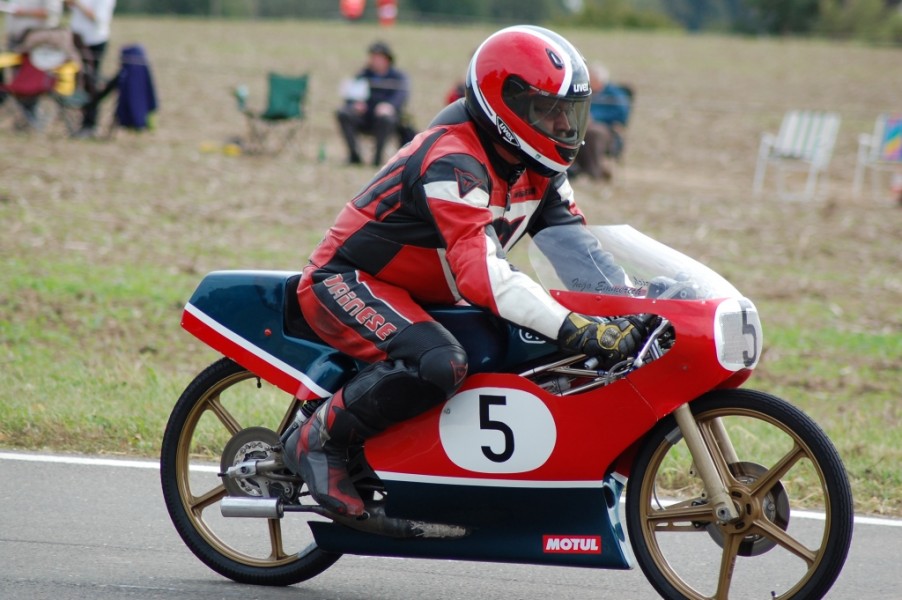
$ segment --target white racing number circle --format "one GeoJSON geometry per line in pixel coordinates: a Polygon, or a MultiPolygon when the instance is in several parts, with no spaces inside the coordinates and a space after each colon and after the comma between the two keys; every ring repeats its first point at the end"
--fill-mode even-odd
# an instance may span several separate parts
{"type": "Polygon", "coordinates": [[[454,464],[470,471],[482,473],[519,473],[531,471],[543,465],[551,455],[556,441],[556,427],[550,410],[537,396],[517,389],[484,387],[459,392],[445,403],[439,422],[440,441],[447,455],[454,464]]]}

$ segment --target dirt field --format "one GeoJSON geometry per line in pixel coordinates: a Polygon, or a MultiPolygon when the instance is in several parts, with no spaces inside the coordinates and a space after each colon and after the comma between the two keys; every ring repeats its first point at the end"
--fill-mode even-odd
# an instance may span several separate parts
{"type": "MultiPolygon", "coordinates": [[[[814,415],[837,442],[859,486],[855,498],[866,511],[902,514],[902,501],[883,490],[902,487],[898,436],[872,444],[876,433],[902,430],[902,340],[902,207],[888,201],[888,182],[878,199],[851,194],[858,134],[871,131],[877,114],[900,110],[899,50],[812,42],[577,31],[564,31],[589,59],[605,61],[615,79],[631,83],[638,93],[624,162],[606,187],[581,179],[574,182],[579,202],[593,223],[627,223],[715,267],[758,304],[765,327],[767,349],[754,385],[789,397],[814,415]],[[822,194],[815,202],[781,201],[773,193],[772,178],[763,197],[752,197],[752,180],[761,132],[775,132],[785,111],[792,108],[833,109],[844,119],[822,194]]],[[[416,124],[423,127],[440,108],[447,87],[462,74],[471,51],[491,30],[399,26],[390,30],[340,23],[238,23],[117,19],[105,71],[115,71],[119,46],[136,42],[146,46],[161,103],[155,131],[138,134],[118,130],[111,140],[77,141],[53,133],[31,136],[0,128],[0,256],[19,274],[23,264],[42,270],[55,262],[121,273],[144,271],[165,276],[159,287],[177,287],[176,297],[136,310],[136,323],[160,311],[169,329],[150,332],[116,319],[88,348],[156,347],[152,358],[118,357],[123,361],[151,361],[157,370],[183,379],[204,366],[195,346],[178,328],[178,309],[201,274],[213,269],[248,268],[298,269],[337,211],[371,176],[371,168],[346,168],[333,117],[339,81],[359,68],[367,44],[378,37],[390,41],[413,82],[412,110],[416,124]],[[293,149],[273,157],[229,156],[218,150],[229,139],[244,134],[244,122],[230,94],[235,84],[249,85],[252,105],[262,105],[268,71],[310,72],[312,85],[307,128],[293,149]]],[[[36,316],[49,296],[38,291],[13,298],[0,290],[0,322],[36,316]]],[[[64,328],[34,342],[43,352],[60,352],[53,335],[68,336],[64,328]]],[[[17,349],[7,345],[3,361],[17,366],[17,349]]],[[[89,349],[84,360],[98,366],[107,358],[89,349]]],[[[65,315],[70,301],[63,289],[58,314],[65,315]]]]}

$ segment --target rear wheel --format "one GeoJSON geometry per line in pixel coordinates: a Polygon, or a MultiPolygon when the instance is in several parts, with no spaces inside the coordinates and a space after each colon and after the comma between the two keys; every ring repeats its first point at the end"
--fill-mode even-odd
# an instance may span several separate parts
{"type": "Polygon", "coordinates": [[[842,569],[851,542],[853,511],[851,492],[843,464],[828,437],[810,418],[787,402],[763,393],[745,390],[721,390],[710,393],[690,405],[709,451],[741,517],[736,523],[721,524],[716,517],[673,416],[666,418],[649,434],[639,452],[627,488],[627,521],[629,535],[638,561],[648,580],[664,598],[672,599],[780,598],[820,598],[830,589],[842,569]]]}
{"type": "Polygon", "coordinates": [[[233,480],[218,476],[228,468],[246,460],[264,460],[272,457],[279,435],[291,418],[293,399],[229,359],[221,359],[199,374],[185,390],[173,409],[163,439],[161,455],[161,484],[168,512],[183,541],[200,560],[220,574],[241,583],[278,586],[289,585],[314,577],[332,565],[341,555],[321,551],[315,544],[304,519],[321,519],[307,513],[292,513],[290,520],[253,518],[224,518],[220,512],[220,501],[227,496],[296,496],[298,483],[284,473],[274,473],[233,480]]]}

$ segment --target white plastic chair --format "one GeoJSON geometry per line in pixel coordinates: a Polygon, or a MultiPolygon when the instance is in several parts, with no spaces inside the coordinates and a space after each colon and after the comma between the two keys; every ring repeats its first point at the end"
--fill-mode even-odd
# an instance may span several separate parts
{"type": "Polygon", "coordinates": [[[856,168],[853,183],[853,189],[856,195],[860,195],[866,170],[871,169],[872,194],[875,199],[879,198],[881,193],[886,191],[886,187],[881,187],[881,179],[880,174],[884,172],[898,172],[902,175],[902,114],[882,114],[876,119],[873,134],[860,134],[856,168]]]}
{"type": "Polygon", "coordinates": [[[814,198],[819,175],[826,171],[831,159],[841,120],[837,113],[820,111],[800,110],[791,110],[784,117],[778,134],[763,133],[760,145],[754,182],[754,193],[758,196],[762,191],[768,165],[773,165],[777,172],[777,194],[782,199],[799,198],[809,200],[814,198]],[[785,177],[787,171],[807,172],[805,187],[801,193],[791,193],[787,191],[785,177]]]}

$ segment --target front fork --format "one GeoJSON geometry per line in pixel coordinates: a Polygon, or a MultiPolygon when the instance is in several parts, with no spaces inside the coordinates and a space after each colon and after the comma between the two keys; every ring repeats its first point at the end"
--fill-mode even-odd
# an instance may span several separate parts
{"type": "MultiPolygon", "coordinates": [[[[721,524],[739,519],[739,513],[735,504],[731,499],[725,483],[719,473],[713,457],[702,436],[698,425],[687,402],[674,411],[676,420],[704,485],[707,495],[714,508],[714,512],[721,524]]],[[[739,461],[720,419],[715,419],[712,425],[712,431],[716,442],[728,465],[739,461]]]]}
{"type": "MultiPolygon", "coordinates": [[[[720,476],[713,456],[704,441],[697,423],[688,404],[684,404],[674,411],[675,418],[688,447],[696,467],[702,480],[708,497],[712,503],[717,519],[723,523],[739,519],[739,511],[731,499],[724,481],[720,476]]],[[[661,318],[657,328],[649,335],[645,344],[638,353],[632,366],[636,369],[646,362],[660,357],[662,352],[657,340],[671,324],[667,319],[661,318]]],[[[738,459],[721,420],[713,419],[711,431],[723,457],[728,465],[737,463],[738,459]]]]}

